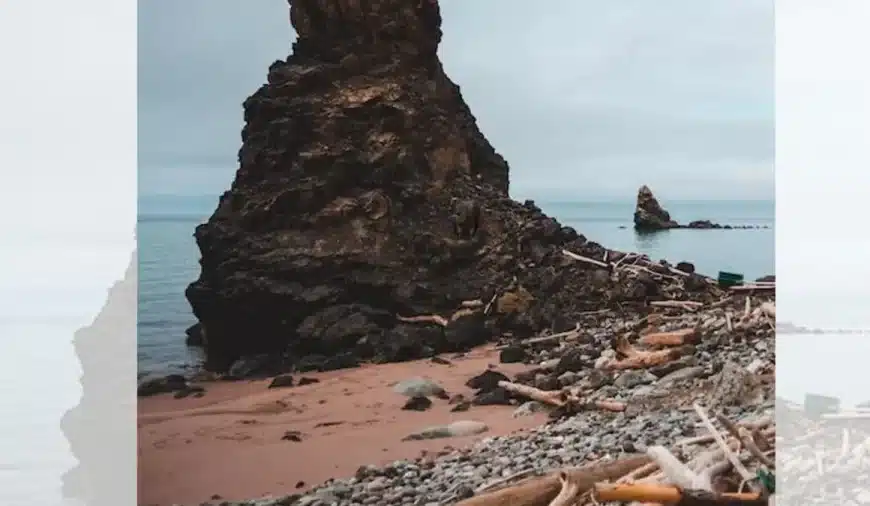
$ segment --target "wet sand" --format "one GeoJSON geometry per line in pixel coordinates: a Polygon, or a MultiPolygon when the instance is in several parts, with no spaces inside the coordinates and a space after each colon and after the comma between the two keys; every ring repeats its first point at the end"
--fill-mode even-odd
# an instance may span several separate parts
{"type": "MultiPolygon", "coordinates": [[[[178,399],[166,394],[139,400],[138,480],[140,505],[198,504],[218,496],[225,500],[240,500],[302,492],[330,478],[351,477],[362,464],[380,465],[469,445],[484,437],[508,434],[544,423],[546,415],[513,418],[511,406],[472,406],[468,411],[453,413],[447,401],[433,398],[433,407],[423,412],[401,410],[407,398],[392,391],[394,383],[419,375],[440,383],[451,395],[462,394],[469,399],[472,393],[463,383],[498,362],[498,354],[492,347],[477,350],[458,360],[447,356],[450,366],[426,361],[379,365],[341,371],[297,375],[320,379],[320,383],[267,390],[270,380],[209,383],[205,397],[178,399]],[[491,428],[487,433],[472,437],[401,442],[403,437],[422,428],[467,419],[482,421],[491,428]],[[298,431],[302,441],[281,440],[287,431],[298,431]]],[[[496,369],[510,376],[526,368],[521,364],[498,364],[496,369]]]]}

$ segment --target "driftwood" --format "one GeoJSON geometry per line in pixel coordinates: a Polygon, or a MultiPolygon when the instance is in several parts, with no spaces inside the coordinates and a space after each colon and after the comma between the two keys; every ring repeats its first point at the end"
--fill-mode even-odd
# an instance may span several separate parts
{"type": "Polygon", "coordinates": [[[716,416],[717,420],[722,424],[731,435],[741,442],[746,449],[760,462],[771,469],[775,469],[775,462],[764,454],[757,444],[755,435],[746,428],[738,426],[719,412],[716,416]]]}
{"type": "Polygon", "coordinates": [[[483,301],[479,299],[469,300],[461,302],[461,308],[472,309],[478,309],[484,307],[483,301]]]}
{"type": "Polygon", "coordinates": [[[396,320],[407,323],[429,323],[438,325],[444,327],[464,316],[470,315],[476,312],[482,304],[476,304],[481,301],[465,301],[460,308],[452,314],[449,319],[436,314],[428,315],[420,315],[408,317],[396,315],[396,320]]]}
{"type": "Polygon", "coordinates": [[[575,496],[590,491],[597,482],[613,481],[649,463],[651,459],[643,454],[610,462],[575,468],[567,468],[539,477],[533,477],[510,486],[475,496],[457,503],[453,506],[552,506],[554,500],[563,488],[563,482],[569,482],[575,496]]]}
{"type": "Polygon", "coordinates": [[[639,369],[651,367],[664,364],[672,361],[684,355],[688,349],[687,345],[674,348],[659,350],[640,350],[631,345],[628,341],[625,336],[617,338],[614,345],[614,349],[625,358],[616,360],[611,360],[603,362],[600,366],[603,369],[612,370],[639,369]]]}
{"type": "Polygon", "coordinates": [[[699,332],[695,329],[684,329],[668,332],[659,332],[646,334],[640,338],[639,342],[645,345],[663,347],[684,345],[697,343],[700,337],[699,332]]]}
{"type": "Polygon", "coordinates": [[[725,440],[715,427],[704,409],[698,404],[694,402],[693,408],[701,419],[703,424],[712,436],[728,460],[734,467],[744,481],[748,482],[754,478],[754,477],[739,460],[725,440]]]}
{"type": "Polygon", "coordinates": [[[562,249],[562,252],[564,255],[574,260],[581,261],[593,265],[604,268],[609,268],[611,265],[605,262],[585,257],[567,250],[562,249]]]}
{"type": "Polygon", "coordinates": [[[737,292],[768,291],[775,291],[775,284],[768,284],[755,283],[751,284],[737,285],[729,288],[729,290],[733,292],[737,292]]]}
{"type": "MultiPolygon", "coordinates": [[[[576,323],[574,328],[571,330],[554,334],[536,337],[527,339],[520,342],[518,345],[525,346],[548,343],[558,341],[563,339],[569,341],[576,339],[580,333],[580,324],[576,323]]],[[[497,349],[503,349],[514,345],[509,344],[507,345],[502,345],[497,347],[497,349]]]]}
{"type": "Polygon", "coordinates": [[[624,411],[626,407],[624,403],[613,400],[599,400],[584,403],[575,395],[567,391],[562,390],[558,391],[544,391],[531,386],[504,381],[499,381],[498,386],[515,395],[556,407],[562,408],[572,404],[576,405],[578,408],[589,407],[606,411],[619,412],[624,411]]]}
{"type": "Polygon", "coordinates": [[[504,381],[499,381],[498,386],[513,394],[543,403],[548,405],[560,407],[565,405],[568,399],[566,395],[563,391],[544,391],[531,386],[504,381]]]}
{"type": "Polygon", "coordinates": [[[667,301],[654,301],[650,302],[650,306],[656,307],[673,308],[678,308],[693,311],[705,305],[701,302],[689,301],[665,300],[667,301]]]}
{"type": "Polygon", "coordinates": [[[397,315],[396,317],[399,321],[407,323],[431,323],[436,324],[445,328],[450,322],[445,318],[439,315],[420,315],[416,316],[408,317],[397,315]]]}
{"type": "Polygon", "coordinates": [[[578,500],[587,490],[583,487],[583,483],[574,476],[569,476],[565,471],[560,471],[558,477],[560,482],[561,488],[556,497],[550,502],[549,506],[574,506],[578,500]]]}
{"type": "Polygon", "coordinates": [[[593,497],[600,502],[628,502],[637,501],[660,504],[727,505],[735,506],[739,504],[754,505],[766,505],[768,501],[756,493],[740,493],[716,495],[688,490],[682,490],[676,486],[647,484],[612,484],[600,483],[593,486],[593,497]]]}

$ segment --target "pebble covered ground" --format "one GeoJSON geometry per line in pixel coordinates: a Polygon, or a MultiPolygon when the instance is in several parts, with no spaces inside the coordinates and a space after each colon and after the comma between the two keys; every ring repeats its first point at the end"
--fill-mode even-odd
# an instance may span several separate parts
{"type": "MultiPolygon", "coordinates": [[[[531,373],[511,380],[539,387],[577,389],[588,399],[605,398],[620,401],[628,407],[622,412],[588,410],[551,419],[548,423],[530,431],[505,437],[484,437],[473,446],[437,456],[427,455],[412,461],[398,461],[386,467],[361,466],[355,476],[333,479],[303,494],[238,502],[215,501],[206,504],[226,506],[323,506],[334,505],[433,506],[453,504],[496,482],[539,474],[561,467],[584,465],[645,451],[651,444],[673,448],[678,441],[706,433],[691,405],[694,401],[721,412],[734,421],[772,417],[774,405],[774,384],[758,379],[772,374],[775,365],[774,326],[764,306],[771,307],[772,297],[755,297],[733,296],[716,307],[695,309],[673,308],[659,312],[660,316],[628,321],[600,314],[578,334],[542,345],[507,342],[504,349],[515,349],[525,362],[539,365],[531,373]],[[609,370],[601,365],[616,355],[610,343],[616,333],[678,330],[695,327],[700,337],[687,354],[654,369],[609,370]],[[558,364],[570,356],[577,366],[564,370],[558,364]]],[[[512,397],[504,416],[517,416],[547,408],[535,401],[524,402],[512,397]]],[[[437,385],[420,385],[410,378],[403,393],[413,398],[419,391],[439,392],[437,385]]],[[[466,426],[453,429],[485,433],[486,427],[474,422],[473,407],[469,408],[466,426]]],[[[422,429],[416,437],[450,437],[449,427],[422,429]]],[[[687,458],[704,446],[680,446],[673,454],[687,458]]]]}

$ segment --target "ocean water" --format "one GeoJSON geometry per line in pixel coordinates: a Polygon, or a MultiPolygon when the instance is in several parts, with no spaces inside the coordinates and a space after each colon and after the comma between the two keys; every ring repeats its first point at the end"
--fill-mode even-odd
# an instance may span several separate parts
{"type": "MultiPolygon", "coordinates": [[[[774,206],[773,201],[674,201],[665,204],[675,220],[686,222],[696,219],[706,219],[723,224],[746,225],[768,225],[768,229],[738,230],[672,230],[650,235],[636,235],[631,226],[634,200],[590,202],[549,202],[540,198],[535,201],[547,214],[572,227],[589,239],[611,249],[644,253],[655,259],[693,262],[699,272],[714,275],[721,270],[743,273],[749,280],[774,272],[775,261],[774,206]]],[[[184,330],[195,322],[184,294],[185,287],[199,276],[199,253],[192,236],[195,226],[206,220],[217,204],[217,197],[179,197],[153,196],[140,199],[138,234],[139,240],[139,313],[138,356],[140,373],[181,371],[202,359],[197,350],[184,346],[184,330]]]]}

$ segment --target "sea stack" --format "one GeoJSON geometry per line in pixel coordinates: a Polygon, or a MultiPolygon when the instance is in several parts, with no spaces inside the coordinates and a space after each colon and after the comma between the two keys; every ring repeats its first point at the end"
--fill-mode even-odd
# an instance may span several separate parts
{"type": "Polygon", "coordinates": [[[670,215],[660,204],[648,186],[642,185],[638,191],[636,204],[636,208],[634,214],[634,226],[635,230],[643,232],[650,232],[675,228],[679,227],[678,223],[671,219],[670,215]]]}
{"type": "Polygon", "coordinates": [[[225,372],[238,358],[255,355],[320,370],[352,366],[360,360],[392,361],[413,359],[439,352],[468,349],[509,328],[525,332],[572,326],[585,310],[639,305],[660,292],[655,282],[634,277],[619,283],[587,283],[600,267],[566,258],[563,248],[590,258],[603,259],[605,250],[547,216],[530,201],[520,205],[508,197],[508,165],[482,135],[457,86],[445,74],[436,53],[442,34],[438,1],[376,0],[293,0],[289,14],[298,35],[291,56],[270,66],[266,83],[244,102],[244,122],[238,172],[210,219],[194,231],[201,254],[201,274],[185,293],[208,338],[204,344],[208,369],[225,372]]]}

